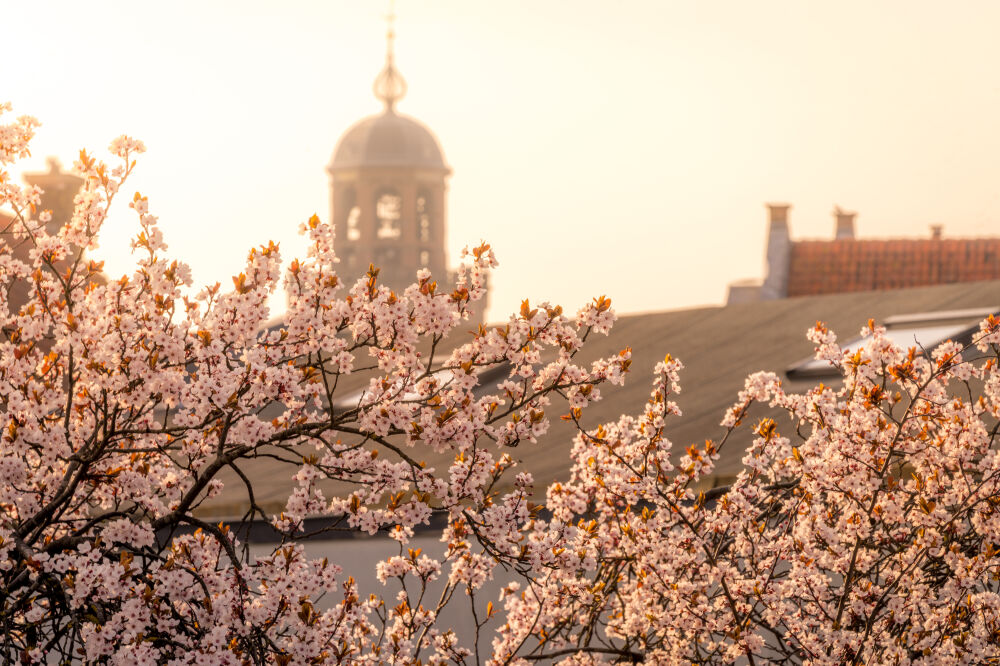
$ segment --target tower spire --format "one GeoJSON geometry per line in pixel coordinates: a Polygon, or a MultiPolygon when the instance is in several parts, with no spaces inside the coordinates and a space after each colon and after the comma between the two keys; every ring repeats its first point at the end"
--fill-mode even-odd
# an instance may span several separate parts
{"type": "Polygon", "coordinates": [[[390,112],[394,111],[395,103],[405,95],[407,88],[406,82],[395,66],[394,59],[394,51],[395,33],[394,24],[396,16],[394,10],[394,2],[390,0],[390,8],[385,17],[387,22],[386,42],[387,44],[385,65],[375,79],[373,89],[376,97],[385,104],[386,110],[390,112]]]}

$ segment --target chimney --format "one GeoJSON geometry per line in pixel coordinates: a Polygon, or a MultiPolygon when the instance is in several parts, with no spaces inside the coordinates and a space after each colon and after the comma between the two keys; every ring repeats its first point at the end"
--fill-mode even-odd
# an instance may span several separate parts
{"type": "Polygon", "coordinates": [[[939,224],[935,224],[930,226],[931,232],[931,236],[933,240],[941,240],[943,231],[943,225],[939,224]]]}
{"type": "Polygon", "coordinates": [[[769,216],[768,238],[766,254],[766,267],[767,273],[760,294],[762,300],[770,300],[783,298],[787,296],[788,286],[788,276],[791,246],[788,223],[788,211],[791,206],[787,204],[776,204],[767,204],[769,216]]]}
{"type": "Polygon", "coordinates": [[[844,211],[838,206],[834,206],[835,226],[835,240],[848,239],[853,239],[855,236],[854,224],[857,213],[844,211]]]}
{"type": "Polygon", "coordinates": [[[778,228],[788,229],[788,210],[792,207],[788,204],[774,204],[770,203],[766,205],[769,213],[769,233],[778,228]]]}

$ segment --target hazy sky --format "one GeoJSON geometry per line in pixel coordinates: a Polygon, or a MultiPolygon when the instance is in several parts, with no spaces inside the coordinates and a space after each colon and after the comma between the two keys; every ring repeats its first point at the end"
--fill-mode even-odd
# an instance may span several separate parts
{"type": "MultiPolygon", "coordinates": [[[[398,0],[397,62],[410,87],[398,109],[426,123],[437,135],[453,172],[449,196],[449,251],[453,263],[461,246],[487,239],[496,247],[501,266],[494,277],[491,317],[505,317],[524,297],[561,303],[572,311],[590,297],[607,292],[620,312],[676,308],[724,301],[727,282],[762,275],[766,201],[789,201],[793,237],[831,237],[833,204],[856,211],[861,236],[927,236],[929,224],[943,223],[945,236],[997,235],[1000,173],[1000,38],[1000,3],[731,1],[645,2],[398,0]]],[[[228,282],[252,244],[279,240],[286,257],[303,248],[295,228],[313,212],[329,218],[327,165],[339,135],[360,117],[380,111],[370,87],[383,62],[386,2],[380,0],[141,2],[2,0],[4,29],[0,98],[43,121],[29,166],[43,170],[46,155],[59,155],[67,165],[80,148],[101,149],[123,132],[148,144],[132,186],[149,196],[174,255],[191,263],[197,283],[228,282]]],[[[104,232],[101,252],[112,275],[129,270],[128,240],[137,227],[123,204],[104,232]]]]}

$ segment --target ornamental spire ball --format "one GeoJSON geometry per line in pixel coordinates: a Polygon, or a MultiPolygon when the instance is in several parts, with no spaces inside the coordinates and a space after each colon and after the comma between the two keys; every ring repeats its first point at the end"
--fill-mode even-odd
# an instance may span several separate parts
{"type": "Polygon", "coordinates": [[[395,103],[406,95],[407,85],[401,74],[396,68],[394,62],[394,43],[395,37],[394,26],[395,14],[391,8],[386,17],[387,21],[387,29],[386,38],[387,42],[386,61],[385,66],[376,77],[373,87],[375,96],[384,103],[387,111],[393,111],[395,103]]]}

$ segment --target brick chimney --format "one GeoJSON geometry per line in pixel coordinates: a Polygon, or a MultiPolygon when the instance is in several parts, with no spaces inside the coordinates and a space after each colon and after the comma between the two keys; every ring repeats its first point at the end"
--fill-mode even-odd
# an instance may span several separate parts
{"type": "Polygon", "coordinates": [[[930,226],[932,240],[941,240],[943,232],[943,225],[939,224],[935,224],[930,226]]]}
{"type": "Polygon", "coordinates": [[[835,228],[835,239],[853,239],[855,236],[855,220],[857,213],[844,211],[838,206],[834,206],[835,228]]]}
{"type": "Polygon", "coordinates": [[[788,279],[791,245],[788,223],[788,211],[791,206],[787,204],[767,203],[769,224],[768,229],[768,238],[766,254],[767,272],[760,294],[762,300],[772,300],[786,297],[788,288],[788,279]]]}

